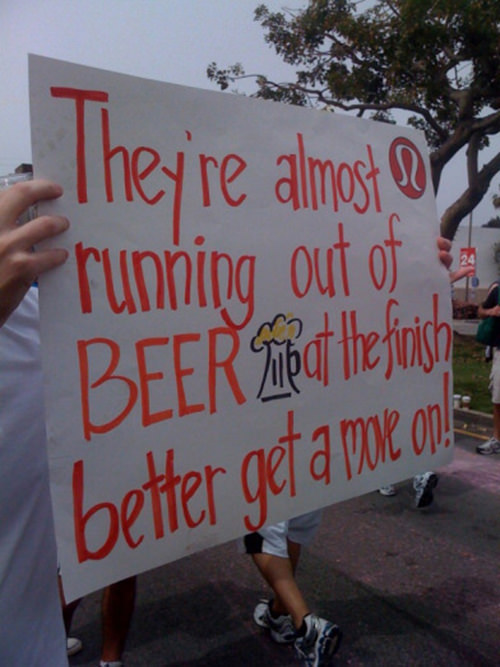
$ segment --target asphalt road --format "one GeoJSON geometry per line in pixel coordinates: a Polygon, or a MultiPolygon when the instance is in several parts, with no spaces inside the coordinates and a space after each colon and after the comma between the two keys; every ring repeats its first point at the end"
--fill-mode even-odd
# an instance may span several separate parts
{"type": "MultiPolygon", "coordinates": [[[[476,436],[457,432],[454,462],[442,469],[432,508],[421,512],[412,508],[411,482],[399,484],[397,496],[388,499],[375,492],[329,508],[314,544],[304,554],[299,572],[300,585],[315,612],[340,624],[345,636],[334,665],[475,667],[500,665],[500,592],[499,569],[500,543],[500,455],[485,457],[475,454],[476,436]]],[[[292,647],[276,645],[252,621],[253,606],[267,592],[248,557],[238,553],[235,543],[228,543],[139,576],[136,609],[124,657],[126,667],[218,667],[223,665],[257,667],[297,665],[292,647]]],[[[99,662],[100,630],[100,593],[86,596],[75,615],[72,633],[84,642],[84,651],[70,659],[71,666],[96,667],[99,662]]]]}

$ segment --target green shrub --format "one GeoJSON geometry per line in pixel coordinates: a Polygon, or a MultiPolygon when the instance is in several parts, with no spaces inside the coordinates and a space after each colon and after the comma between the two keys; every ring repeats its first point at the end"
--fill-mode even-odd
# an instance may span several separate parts
{"type": "Polygon", "coordinates": [[[454,337],[453,359],[454,393],[471,396],[471,409],[490,414],[492,413],[491,395],[488,388],[491,363],[485,361],[485,347],[475,341],[474,337],[461,335],[455,332],[454,337]]]}

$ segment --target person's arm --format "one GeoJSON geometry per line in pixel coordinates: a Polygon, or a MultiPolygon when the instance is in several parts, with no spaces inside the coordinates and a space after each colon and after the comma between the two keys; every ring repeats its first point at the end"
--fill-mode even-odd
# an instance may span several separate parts
{"type": "Polygon", "coordinates": [[[485,299],[482,304],[478,308],[478,317],[482,318],[491,317],[500,317],[500,306],[498,303],[498,285],[494,283],[491,287],[485,299]]]}
{"type": "MultiPolygon", "coordinates": [[[[447,239],[443,237],[439,237],[437,241],[439,259],[448,270],[451,265],[453,260],[450,250],[451,252],[452,243],[447,239]]],[[[453,283],[463,278],[474,274],[474,267],[464,267],[454,271],[449,271],[450,282],[453,283]]]]}
{"type": "Polygon", "coordinates": [[[69,255],[65,249],[59,248],[34,251],[33,247],[39,242],[57,236],[69,227],[68,219],[58,216],[41,216],[19,226],[17,220],[27,209],[38,201],[57,198],[62,195],[62,188],[54,183],[44,180],[32,180],[18,183],[0,193],[0,326],[2,326],[21,301],[32,283],[39,275],[64,263],[69,255]]]}

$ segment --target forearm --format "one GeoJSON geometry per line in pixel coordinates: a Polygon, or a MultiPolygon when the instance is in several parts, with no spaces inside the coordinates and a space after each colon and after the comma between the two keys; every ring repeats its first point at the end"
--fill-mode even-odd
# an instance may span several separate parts
{"type": "Polygon", "coordinates": [[[481,306],[478,307],[478,317],[480,318],[493,317],[499,317],[500,315],[500,307],[497,305],[494,306],[490,308],[488,308],[481,306]]]}

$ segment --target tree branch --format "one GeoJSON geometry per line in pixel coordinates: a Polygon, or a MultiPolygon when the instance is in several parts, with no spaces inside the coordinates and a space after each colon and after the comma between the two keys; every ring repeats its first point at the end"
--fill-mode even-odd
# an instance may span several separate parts
{"type": "Polygon", "coordinates": [[[500,151],[487,163],[478,172],[474,184],[469,186],[455,202],[447,208],[442,217],[441,224],[441,231],[442,235],[451,240],[452,240],[459,225],[462,219],[471,212],[482,199],[489,187],[493,178],[500,170],[500,151]]]}

